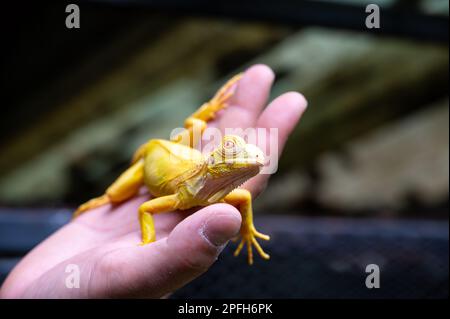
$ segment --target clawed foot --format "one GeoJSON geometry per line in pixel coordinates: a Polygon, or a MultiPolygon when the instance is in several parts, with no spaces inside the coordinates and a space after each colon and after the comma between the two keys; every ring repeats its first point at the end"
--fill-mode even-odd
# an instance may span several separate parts
{"type": "Polygon", "coordinates": [[[203,113],[201,117],[206,121],[214,119],[216,113],[227,106],[227,103],[234,93],[232,89],[237,82],[242,78],[242,74],[238,74],[232,78],[220,89],[210,101],[206,103],[200,108],[199,113],[203,113]]]}
{"type": "Polygon", "coordinates": [[[144,246],[152,243],[156,241],[156,238],[154,236],[151,238],[143,238],[141,242],[137,245],[141,246],[144,246]]]}
{"type": "Polygon", "coordinates": [[[265,240],[270,240],[269,236],[258,232],[254,227],[249,227],[251,228],[241,230],[241,235],[242,239],[233,255],[238,257],[245,243],[247,246],[248,262],[251,266],[253,263],[253,251],[252,247],[254,246],[258,252],[261,257],[266,260],[270,259],[270,256],[264,252],[260,245],[255,238],[259,238],[265,240]]]}
{"type": "Polygon", "coordinates": [[[85,203],[78,207],[78,208],[74,213],[72,217],[72,219],[74,219],[83,213],[87,211],[109,203],[109,197],[105,194],[101,196],[100,197],[94,198],[85,203]]]}
{"type": "Polygon", "coordinates": [[[146,242],[142,241],[137,245],[140,246],[144,246],[149,244],[152,242],[146,242]]]}

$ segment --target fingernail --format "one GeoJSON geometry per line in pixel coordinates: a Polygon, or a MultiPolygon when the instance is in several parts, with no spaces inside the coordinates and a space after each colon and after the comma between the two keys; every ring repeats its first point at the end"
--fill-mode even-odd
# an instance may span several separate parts
{"type": "Polygon", "coordinates": [[[216,214],[218,215],[211,216],[205,223],[202,228],[201,233],[209,243],[215,246],[219,247],[224,245],[239,232],[241,222],[240,218],[231,214],[216,214]]]}

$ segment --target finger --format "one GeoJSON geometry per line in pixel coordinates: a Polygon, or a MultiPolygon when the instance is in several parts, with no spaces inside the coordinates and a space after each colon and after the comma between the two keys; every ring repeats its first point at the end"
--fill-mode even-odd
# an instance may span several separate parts
{"type": "MultiPolygon", "coordinates": [[[[277,161],[280,156],[288,138],[294,129],[305,110],[307,106],[307,101],[300,93],[294,92],[289,92],[280,96],[270,103],[268,107],[264,111],[259,118],[257,122],[257,127],[266,128],[266,133],[270,136],[266,140],[266,145],[263,145],[266,151],[272,151],[270,145],[277,145],[277,150],[276,154],[270,154],[271,165],[276,165],[272,161],[277,161]],[[278,134],[269,134],[271,129],[275,129],[278,134]]],[[[260,174],[246,182],[243,187],[249,190],[253,196],[257,196],[265,187],[270,176],[270,174],[260,174]]]]}
{"type": "Polygon", "coordinates": [[[280,96],[273,101],[260,116],[257,123],[257,127],[267,128],[265,129],[276,128],[278,131],[278,149],[280,155],[289,135],[297,124],[300,118],[306,109],[308,103],[302,94],[295,92],[289,92],[280,96]]]}
{"type": "Polygon", "coordinates": [[[200,210],[187,218],[177,225],[168,237],[146,246],[136,246],[116,250],[107,255],[99,267],[99,272],[113,274],[109,276],[108,281],[101,284],[108,292],[108,296],[121,297],[125,296],[132,297],[147,297],[158,298],[181,287],[203,273],[212,265],[227,242],[239,232],[241,221],[241,215],[233,206],[225,204],[215,204],[200,210]]]}
{"type": "Polygon", "coordinates": [[[274,78],[274,73],[268,66],[260,64],[261,65],[254,65],[248,69],[238,83],[235,93],[230,101],[230,105],[224,113],[220,122],[220,126],[223,131],[226,128],[242,128],[253,127],[267,101],[274,78]]]}

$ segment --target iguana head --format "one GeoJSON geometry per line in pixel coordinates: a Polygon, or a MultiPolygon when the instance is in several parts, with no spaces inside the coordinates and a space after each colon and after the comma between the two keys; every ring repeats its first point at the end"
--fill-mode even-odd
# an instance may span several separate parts
{"type": "Polygon", "coordinates": [[[207,197],[213,202],[221,198],[245,182],[245,181],[258,174],[260,170],[265,164],[265,160],[263,152],[256,146],[251,144],[247,144],[241,137],[233,135],[226,135],[222,140],[220,145],[209,154],[206,160],[207,164],[207,175],[205,188],[209,193],[207,197]]]}

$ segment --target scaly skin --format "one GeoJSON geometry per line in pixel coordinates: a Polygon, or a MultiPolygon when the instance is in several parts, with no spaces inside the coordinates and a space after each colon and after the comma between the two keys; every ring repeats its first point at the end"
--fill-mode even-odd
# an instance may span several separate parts
{"type": "Polygon", "coordinates": [[[248,179],[258,174],[260,169],[264,164],[264,156],[262,152],[256,145],[246,144],[242,138],[232,135],[224,136],[221,145],[206,156],[194,148],[198,142],[209,121],[214,119],[216,113],[226,107],[228,101],[233,94],[232,89],[235,83],[240,79],[241,75],[237,75],[225,84],[210,101],[204,104],[184,122],[185,130],[174,137],[171,141],[156,139],[150,140],[139,148],[134,154],[131,167],[126,170],[106,191],[104,195],[93,199],[80,206],[73,216],[75,217],[93,208],[110,203],[119,204],[137,195],[141,186],[145,184],[153,198],[140,205],[138,213],[142,236],[142,246],[154,242],[156,238],[155,229],[152,215],[175,210],[183,210],[199,206],[206,206],[214,203],[225,202],[238,208],[242,216],[242,223],[240,234],[242,239],[235,252],[236,257],[239,253],[247,243],[248,263],[253,264],[253,245],[263,259],[269,259],[269,255],[264,252],[255,238],[269,240],[269,236],[259,233],[255,228],[253,223],[252,200],[251,194],[248,190],[237,188],[248,179]]]}

